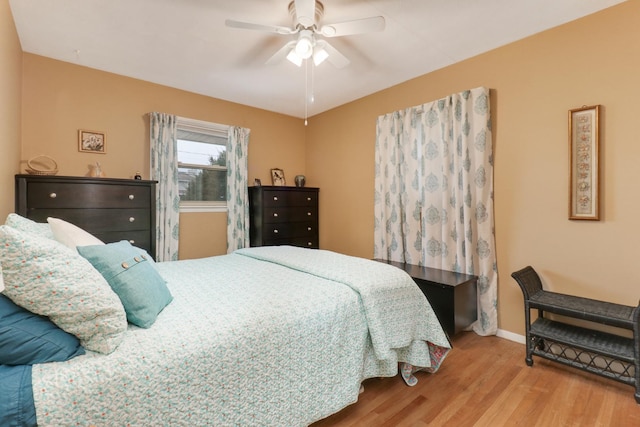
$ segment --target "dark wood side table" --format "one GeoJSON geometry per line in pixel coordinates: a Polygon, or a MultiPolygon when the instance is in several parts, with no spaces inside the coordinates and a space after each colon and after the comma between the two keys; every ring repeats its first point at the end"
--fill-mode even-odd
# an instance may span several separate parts
{"type": "Polygon", "coordinates": [[[444,330],[449,336],[453,336],[469,326],[477,319],[477,276],[398,262],[376,259],[378,261],[393,265],[407,272],[420,288],[430,303],[444,330]]]}

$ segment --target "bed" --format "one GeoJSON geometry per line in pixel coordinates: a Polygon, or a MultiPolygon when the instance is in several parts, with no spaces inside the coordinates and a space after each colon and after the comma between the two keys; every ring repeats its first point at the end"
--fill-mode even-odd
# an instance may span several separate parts
{"type": "MultiPolygon", "coordinates": [[[[86,251],[124,250],[127,273],[142,266],[148,268],[142,278],[159,276],[166,287],[157,299],[151,324],[132,325],[128,299],[115,292],[125,309],[124,331],[120,311],[112,323],[89,319],[105,332],[97,338],[82,330],[69,332],[63,315],[60,330],[77,340],[70,356],[56,361],[0,365],[0,425],[83,426],[137,425],[304,426],[328,416],[357,401],[361,382],[366,378],[394,376],[403,371],[408,382],[415,381],[410,375],[416,368],[436,372],[451,346],[425,297],[407,274],[393,266],[322,250],[312,250],[288,246],[245,248],[228,255],[200,259],[158,263],[144,258],[145,252],[126,243],[65,246],[48,234],[47,224],[34,224],[23,218],[14,218],[0,228],[1,257],[5,299],[21,307],[38,298],[31,294],[25,299],[16,289],[24,287],[35,293],[45,291],[46,302],[78,284],[65,277],[62,285],[49,277],[36,287],[27,277],[35,273],[23,265],[25,257],[50,269],[46,259],[62,257],[82,265],[84,282],[101,282],[94,272],[109,280],[105,271],[86,251]]],[[[108,312],[101,300],[114,300],[108,289],[93,290],[95,283],[89,283],[85,300],[101,294],[96,312],[108,312]]],[[[46,316],[39,319],[60,320],[59,312],[46,316]]],[[[0,354],[4,345],[0,326],[0,354]]],[[[62,301],[72,301],[71,297],[63,296],[62,301]]]]}

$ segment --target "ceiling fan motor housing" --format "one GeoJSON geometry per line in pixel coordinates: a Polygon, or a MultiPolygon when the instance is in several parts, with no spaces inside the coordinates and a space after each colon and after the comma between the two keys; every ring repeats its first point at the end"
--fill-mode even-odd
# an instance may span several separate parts
{"type": "Polygon", "coordinates": [[[298,16],[298,13],[296,11],[295,0],[290,2],[288,7],[289,13],[292,18],[294,28],[299,25],[305,29],[314,27],[316,23],[320,21],[323,16],[324,12],[324,7],[322,3],[318,1],[315,1],[315,11],[314,16],[298,16]]]}

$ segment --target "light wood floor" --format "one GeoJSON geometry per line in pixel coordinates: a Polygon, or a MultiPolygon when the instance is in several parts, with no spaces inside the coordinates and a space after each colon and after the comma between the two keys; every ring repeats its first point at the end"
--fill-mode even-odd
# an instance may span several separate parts
{"type": "Polygon", "coordinates": [[[640,426],[640,405],[635,403],[633,387],[535,357],[533,367],[525,365],[525,350],[523,345],[495,337],[481,337],[472,332],[457,335],[453,341],[454,348],[448,355],[439,371],[435,374],[417,373],[419,381],[415,387],[407,387],[400,377],[367,380],[364,384],[365,390],[360,396],[359,401],[336,414],[312,425],[314,427],[341,426],[492,426],[581,426],[640,426]]]}

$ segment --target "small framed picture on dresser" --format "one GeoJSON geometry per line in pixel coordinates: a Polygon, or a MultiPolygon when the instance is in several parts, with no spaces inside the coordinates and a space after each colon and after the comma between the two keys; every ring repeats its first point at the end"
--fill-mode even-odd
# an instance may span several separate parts
{"type": "Polygon", "coordinates": [[[102,154],[106,154],[106,134],[102,132],[79,129],[78,132],[78,150],[81,152],[102,154]]]}
{"type": "Polygon", "coordinates": [[[285,176],[283,170],[278,168],[272,168],[271,171],[272,181],[272,185],[277,186],[285,186],[286,184],[285,176]]]}

